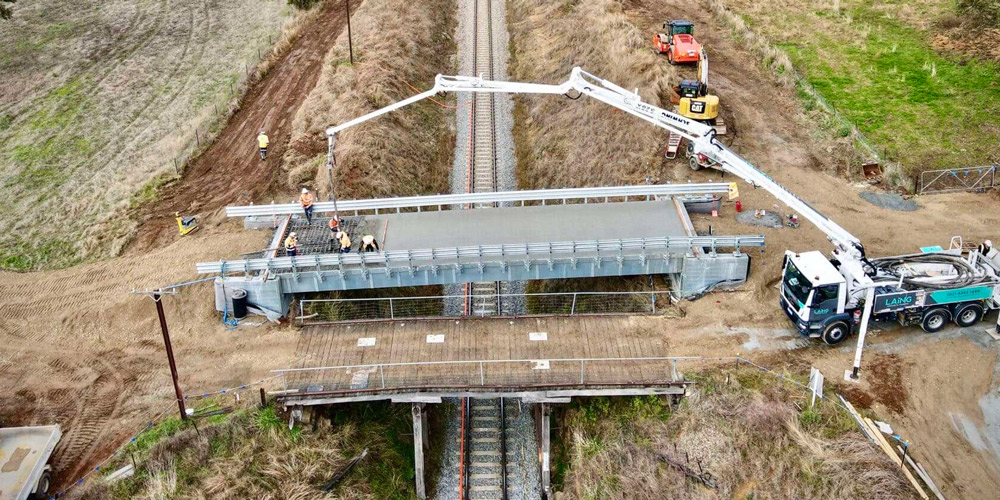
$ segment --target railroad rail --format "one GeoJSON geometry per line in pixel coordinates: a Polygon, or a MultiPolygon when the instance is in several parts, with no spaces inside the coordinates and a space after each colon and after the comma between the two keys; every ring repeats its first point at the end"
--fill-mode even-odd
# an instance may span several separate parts
{"type": "MultiPolygon", "coordinates": [[[[498,188],[498,174],[496,140],[496,96],[492,94],[471,94],[468,162],[466,192],[471,193],[481,193],[496,192],[498,188]]],[[[473,29],[472,74],[494,79],[492,8],[491,0],[473,0],[473,29]]],[[[501,294],[504,290],[503,282],[497,281],[465,283],[464,315],[488,316],[501,314],[502,308],[501,294]]],[[[497,202],[468,205],[469,209],[500,206],[497,202]]]]}

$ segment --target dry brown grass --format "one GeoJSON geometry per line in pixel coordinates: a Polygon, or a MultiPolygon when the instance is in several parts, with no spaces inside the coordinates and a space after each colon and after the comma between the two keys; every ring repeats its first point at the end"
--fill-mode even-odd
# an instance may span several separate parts
{"type": "MultiPolygon", "coordinates": [[[[554,83],[565,81],[574,65],[628,88],[638,87],[644,101],[668,107],[670,88],[678,82],[675,70],[661,57],[652,52],[650,29],[631,24],[621,2],[614,0],[572,1],[512,0],[509,25],[513,53],[509,71],[513,79],[554,83]]],[[[666,139],[663,131],[601,103],[586,99],[576,102],[552,96],[516,97],[515,132],[520,188],[554,188],[596,185],[616,185],[641,182],[660,164],[666,139]]]]}
{"type": "MultiPolygon", "coordinates": [[[[407,83],[421,90],[431,87],[435,73],[450,73],[454,65],[452,57],[455,51],[452,35],[455,23],[453,3],[445,0],[366,0],[352,17],[355,53],[355,65],[348,63],[346,31],[323,62],[324,68],[315,89],[306,99],[295,118],[290,148],[284,159],[289,166],[288,187],[305,185],[317,187],[324,198],[329,191],[328,177],[324,166],[326,154],[325,128],[352,119],[416,93],[407,83]]],[[[345,198],[441,193],[447,190],[454,140],[449,124],[453,113],[430,102],[422,102],[345,131],[337,136],[335,179],[338,197],[345,198]]]]}
{"type": "Polygon", "coordinates": [[[727,385],[722,374],[713,374],[699,380],[700,386],[670,416],[641,410],[651,403],[647,400],[597,410],[589,403],[567,411],[562,437],[567,446],[565,458],[569,463],[561,498],[663,498],[686,499],[725,498],[849,498],[888,499],[915,498],[914,492],[894,464],[864,438],[832,405],[820,403],[816,410],[798,410],[808,405],[799,391],[786,389],[775,379],[763,379],[748,370],[740,370],[727,385]],[[662,453],[684,463],[686,453],[695,471],[698,463],[715,477],[718,487],[715,491],[693,482],[657,459],[662,453]]]}
{"type": "Polygon", "coordinates": [[[266,57],[270,41],[276,40],[292,11],[283,0],[268,0],[250,5],[237,1],[136,2],[127,0],[67,2],[44,0],[18,3],[14,20],[0,24],[0,172],[4,193],[0,222],[9,229],[0,238],[0,266],[20,270],[65,266],[101,254],[116,254],[127,240],[132,226],[123,216],[130,203],[147,201],[153,191],[140,192],[141,188],[174,176],[174,158],[180,165],[219,130],[235,104],[258,59],[258,51],[266,57]]]}
{"type": "Polygon", "coordinates": [[[409,409],[382,404],[362,405],[337,410],[347,418],[333,427],[325,416],[317,420],[317,428],[301,424],[291,433],[284,423],[288,415],[277,414],[270,408],[245,410],[212,424],[202,420],[197,431],[189,425],[180,426],[179,431],[154,443],[147,449],[126,449],[128,457],[121,457],[109,470],[130,463],[133,452],[139,465],[138,474],[116,483],[110,483],[100,478],[90,479],[83,487],[70,490],[70,498],[111,500],[128,498],[153,499],[267,499],[272,500],[410,498],[412,483],[406,479],[407,458],[402,451],[408,448],[399,442],[402,432],[409,429],[409,409]],[[320,488],[364,447],[370,454],[356,465],[333,491],[325,492],[320,488]]]}

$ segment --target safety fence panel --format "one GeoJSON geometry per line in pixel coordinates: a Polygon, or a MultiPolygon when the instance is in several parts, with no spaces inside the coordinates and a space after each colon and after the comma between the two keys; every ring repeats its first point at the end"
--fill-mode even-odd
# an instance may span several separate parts
{"type": "Polygon", "coordinates": [[[959,168],[924,171],[920,174],[918,192],[924,194],[942,193],[968,191],[984,191],[997,187],[997,175],[998,165],[994,164],[990,166],[959,168]]]}

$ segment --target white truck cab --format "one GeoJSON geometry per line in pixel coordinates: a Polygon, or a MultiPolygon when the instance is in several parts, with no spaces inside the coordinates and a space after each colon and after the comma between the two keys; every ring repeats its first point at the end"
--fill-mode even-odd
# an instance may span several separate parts
{"type": "Polygon", "coordinates": [[[780,295],[781,307],[800,333],[813,338],[820,338],[828,344],[838,343],[848,336],[857,320],[852,313],[846,309],[847,297],[847,280],[834,265],[820,251],[813,251],[797,253],[786,251],[783,268],[780,295]]]}

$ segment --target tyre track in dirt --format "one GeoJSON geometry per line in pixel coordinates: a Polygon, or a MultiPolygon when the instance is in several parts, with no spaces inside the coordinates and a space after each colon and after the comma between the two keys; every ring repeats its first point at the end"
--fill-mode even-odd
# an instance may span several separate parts
{"type": "MultiPolygon", "coordinates": [[[[137,110],[133,111],[125,126],[117,132],[116,137],[125,137],[130,138],[123,144],[119,141],[109,141],[104,143],[72,167],[73,172],[84,166],[92,167],[92,161],[107,151],[112,156],[103,162],[99,172],[106,172],[105,168],[110,164],[116,164],[123,155],[133,150],[135,144],[148,139],[144,134],[159,122],[159,118],[170,109],[171,104],[183,93],[194,80],[194,69],[201,64],[212,27],[211,9],[205,1],[200,4],[204,15],[197,18],[194,11],[189,12],[187,34],[182,51],[177,57],[177,62],[173,63],[163,81],[171,81],[179,74],[187,74],[183,84],[170,94],[166,101],[158,103],[160,96],[154,93],[137,110]],[[154,104],[158,106],[153,110],[156,118],[147,121],[138,133],[129,133],[140,119],[144,117],[154,104]],[[198,46],[197,54],[188,57],[192,42],[198,46]],[[197,35],[201,35],[202,40],[196,40],[197,35]]],[[[94,175],[79,189],[86,191],[90,184],[108,182],[104,176],[94,175]]]]}
{"type": "Polygon", "coordinates": [[[346,25],[346,14],[340,2],[324,2],[319,16],[301,29],[291,46],[261,81],[252,87],[227,125],[207,150],[188,164],[180,181],[166,188],[157,201],[141,208],[132,216],[140,225],[127,251],[140,252],[174,241],[177,237],[172,213],[203,214],[233,203],[255,200],[273,188],[282,170],[281,159],[288,145],[292,120],[303,101],[318,80],[324,57],[346,25]],[[266,129],[271,139],[268,161],[260,161],[256,153],[255,137],[260,128],[266,129]]]}

